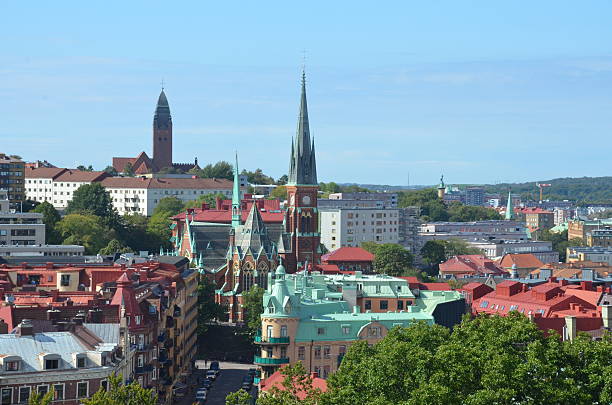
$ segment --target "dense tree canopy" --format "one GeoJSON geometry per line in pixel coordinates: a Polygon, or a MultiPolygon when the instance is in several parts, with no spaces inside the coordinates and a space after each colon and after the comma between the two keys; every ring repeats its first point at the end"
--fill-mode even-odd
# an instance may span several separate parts
{"type": "Polygon", "coordinates": [[[209,193],[211,194],[206,194],[198,196],[196,200],[189,201],[184,203],[181,211],[190,208],[201,208],[202,204],[206,204],[213,209],[216,205],[216,199],[218,198],[222,199],[222,200],[226,198],[224,194],[219,193],[213,194],[215,193],[209,193]]]}
{"type": "Polygon", "coordinates": [[[56,229],[63,241],[63,244],[70,245],[81,245],[85,247],[85,253],[93,255],[97,254],[100,250],[106,246],[112,237],[113,231],[104,224],[100,217],[90,214],[70,214],[65,216],[62,220],[57,223],[56,229]]]}
{"type": "Polygon", "coordinates": [[[162,211],[167,212],[171,215],[175,215],[183,211],[184,206],[182,201],[176,197],[172,196],[168,196],[170,197],[165,197],[161,199],[153,211],[153,215],[155,215],[162,211]]]}
{"type": "Polygon", "coordinates": [[[203,277],[198,287],[198,333],[201,335],[207,331],[207,323],[215,319],[223,319],[225,312],[223,307],[215,302],[215,285],[212,281],[205,277],[203,277]]]}
{"type": "Polygon", "coordinates": [[[32,210],[34,212],[43,214],[43,221],[45,225],[46,237],[46,243],[51,244],[61,244],[61,238],[56,229],[57,223],[61,220],[61,216],[52,204],[46,201],[44,201],[32,210]]]}
{"type": "Polygon", "coordinates": [[[542,230],[537,232],[535,236],[538,240],[545,241],[550,241],[552,244],[552,250],[559,252],[559,261],[564,262],[566,261],[567,248],[570,247],[582,246],[586,246],[585,241],[581,238],[574,238],[568,241],[568,231],[566,230],[559,233],[550,232],[549,230],[542,230]]]}
{"type": "Polygon", "coordinates": [[[365,403],[371,404],[426,405],[468,404],[473,405],[506,404],[577,404],[610,403],[612,399],[612,341],[609,337],[601,341],[593,341],[586,337],[580,337],[573,342],[561,342],[557,335],[547,337],[523,315],[514,312],[506,317],[479,317],[472,320],[466,319],[451,332],[442,326],[419,323],[406,328],[395,328],[379,343],[371,347],[364,340],[353,344],[343,359],[339,371],[328,378],[328,391],[321,404],[351,405],[365,403]]]}
{"type": "Polygon", "coordinates": [[[82,403],[85,405],[157,405],[157,397],[152,390],[146,389],[140,386],[139,382],[134,382],[128,385],[121,384],[121,378],[117,376],[109,376],[108,381],[108,391],[100,390],[88,399],[84,399],[82,403]]]}
{"type": "Polygon", "coordinates": [[[286,186],[282,185],[280,185],[275,188],[274,188],[270,194],[270,198],[276,199],[280,199],[282,201],[287,200],[288,197],[287,190],[286,186]]]}
{"type": "Polygon", "coordinates": [[[434,276],[438,275],[438,265],[454,256],[460,255],[479,254],[483,254],[482,250],[471,246],[464,240],[456,238],[452,238],[447,240],[431,240],[426,242],[421,249],[421,254],[428,274],[434,276]]]}
{"type": "Polygon", "coordinates": [[[232,180],[233,178],[233,166],[229,162],[225,161],[220,161],[214,164],[208,164],[201,169],[194,169],[190,170],[190,173],[194,174],[201,178],[214,178],[232,180]]]}
{"type": "Polygon", "coordinates": [[[378,244],[373,252],[375,256],[373,264],[374,269],[377,273],[386,274],[393,276],[398,276],[404,274],[406,270],[411,269],[413,264],[413,257],[411,253],[403,247],[397,244],[387,243],[389,244],[378,244]]]}
{"type": "Polygon", "coordinates": [[[258,168],[254,171],[243,170],[241,174],[246,175],[249,183],[251,184],[264,185],[268,185],[275,184],[275,180],[271,177],[264,174],[262,169],[258,168]]]}
{"type": "Polygon", "coordinates": [[[248,328],[251,333],[254,334],[261,328],[261,319],[260,317],[263,312],[263,301],[264,289],[258,286],[254,286],[248,291],[243,293],[243,310],[245,314],[244,317],[248,328]]]}

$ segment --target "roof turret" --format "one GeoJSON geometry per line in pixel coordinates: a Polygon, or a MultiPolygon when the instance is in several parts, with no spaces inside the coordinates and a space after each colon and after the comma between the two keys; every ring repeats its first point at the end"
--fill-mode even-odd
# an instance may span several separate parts
{"type": "Polygon", "coordinates": [[[317,185],[316,163],[314,142],[310,136],[305,83],[305,72],[302,73],[301,96],[300,107],[296,135],[292,142],[292,150],[291,154],[288,184],[297,185],[317,185]]]}

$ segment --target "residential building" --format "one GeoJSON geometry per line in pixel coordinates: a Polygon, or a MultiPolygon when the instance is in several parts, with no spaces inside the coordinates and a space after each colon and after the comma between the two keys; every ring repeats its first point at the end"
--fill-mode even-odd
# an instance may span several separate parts
{"type": "Polygon", "coordinates": [[[377,208],[398,208],[398,197],[397,193],[380,193],[358,192],[341,192],[339,193],[331,193],[328,198],[331,200],[346,200],[355,202],[360,201],[375,201],[377,208]]]}
{"type": "Polygon", "coordinates": [[[532,254],[544,263],[555,263],[559,261],[559,253],[552,250],[552,242],[546,241],[520,240],[511,240],[507,241],[501,240],[477,240],[467,242],[471,246],[483,250],[484,254],[491,259],[496,259],[501,258],[504,254],[528,253],[532,254]]]}
{"type": "Polygon", "coordinates": [[[357,247],[342,247],[324,255],[320,258],[322,262],[320,266],[324,272],[327,272],[333,268],[336,272],[345,271],[361,271],[365,274],[373,273],[373,267],[374,255],[363,248],[357,247]]]}
{"type": "Polygon", "coordinates": [[[131,173],[138,174],[155,173],[165,169],[172,169],[184,172],[194,169],[200,169],[196,157],[194,163],[172,163],[173,125],[169,105],[164,89],[162,87],[157,103],[153,119],[153,131],[152,135],[153,155],[151,159],[145,152],[141,152],[136,158],[117,157],[113,157],[112,165],[118,173],[131,173]]]}
{"type": "Polygon", "coordinates": [[[612,315],[609,304],[601,305],[604,289],[592,290],[591,285],[571,286],[564,280],[558,281],[552,279],[548,282],[532,287],[517,281],[508,280],[498,284],[495,290],[473,300],[472,311],[477,314],[495,314],[504,316],[513,311],[527,315],[544,331],[554,330],[566,340],[573,340],[576,336],[578,331],[583,331],[595,336],[601,336],[605,322],[609,324],[612,315]]]}
{"type": "Polygon", "coordinates": [[[586,242],[587,238],[587,234],[596,229],[601,229],[607,226],[612,226],[612,218],[600,220],[588,220],[577,218],[568,222],[568,240],[579,238],[586,242]]]}
{"type": "Polygon", "coordinates": [[[410,207],[399,208],[399,225],[398,229],[399,235],[399,243],[408,250],[415,256],[415,262],[419,262],[420,258],[420,251],[423,245],[423,242],[419,236],[419,230],[422,223],[420,219],[420,207],[412,206],[410,207]]]}
{"type": "Polygon", "coordinates": [[[517,275],[521,278],[527,277],[532,271],[541,267],[545,264],[534,255],[529,253],[518,253],[516,254],[510,253],[502,256],[497,262],[497,264],[508,272],[515,273],[513,276],[517,275]]]}
{"type": "Polygon", "coordinates": [[[492,240],[494,239],[507,241],[512,240],[529,240],[530,236],[527,229],[524,224],[517,221],[507,220],[482,220],[484,221],[460,222],[432,222],[422,224],[419,229],[419,237],[425,242],[431,240],[447,240],[453,238],[459,238],[467,241],[485,239],[492,240]]]}
{"type": "Polygon", "coordinates": [[[166,197],[174,197],[184,202],[195,200],[202,195],[211,194],[221,194],[229,198],[232,193],[232,182],[226,179],[182,178],[107,177],[101,181],[101,185],[110,193],[114,207],[120,214],[124,215],[137,213],[148,216],[152,215],[160,200],[166,197]]]}
{"type": "Polygon", "coordinates": [[[373,208],[340,208],[334,209],[322,208],[319,210],[321,221],[321,241],[328,250],[335,250],[341,247],[352,247],[359,246],[363,242],[392,243],[400,243],[399,228],[400,210],[383,208],[379,209],[373,208]]]}
{"type": "Polygon", "coordinates": [[[395,326],[407,326],[420,320],[429,324],[437,323],[450,327],[459,322],[466,307],[460,293],[453,291],[418,291],[418,296],[410,289],[407,280],[383,275],[364,275],[357,270],[354,275],[323,275],[317,272],[300,272],[288,275],[282,265],[268,276],[268,286],[264,295],[261,333],[255,337],[255,342],[260,348],[260,353],[255,356],[254,363],[260,367],[263,378],[268,378],[282,365],[301,361],[308,372],[315,372],[324,379],[337,370],[349,346],[355,341],[364,340],[371,344],[378,342],[395,326]]]}
{"type": "Polygon", "coordinates": [[[591,247],[599,247],[608,248],[608,249],[612,248],[612,227],[606,227],[603,229],[595,229],[587,234],[587,245],[591,247]]]}
{"type": "Polygon", "coordinates": [[[21,211],[21,205],[26,198],[24,190],[24,172],[25,168],[24,163],[21,159],[16,156],[8,155],[0,152],[0,190],[6,190],[10,204],[10,208],[21,211]]]}
{"type": "Polygon", "coordinates": [[[485,193],[483,187],[467,187],[465,191],[465,205],[472,206],[485,206],[485,193]]]}
{"type": "MultiPolygon", "coordinates": [[[[40,203],[45,201],[53,204],[54,196],[54,180],[69,169],[64,168],[46,167],[27,167],[25,170],[25,191],[27,199],[40,203]]],[[[58,199],[57,194],[55,194],[56,205],[58,199]]]]}
{"type": "Polygon", "coordinates": [[[612,265],[605,262],[579,261],[568,263],[556,263],[546,264],[530,273],[530,278],[537,278],[547,280],[552,277],[559,279],[565,279],[572,283],[583,280],[590,281],[597,285],[596,279],[609,277],[612,278],[612,265]]]}
{"type": "Polygon", "coordinates": [[[566,255],[568,263],[577,262],[587,261],[594,262],[604,262],[608,264],[608,265],[612,265],[612,249],[602,247],[598,246],[592,247],[568,247],[566,255]]]}
{"type": "Polygon", "coordinates": [[[554,218],[554,212],[535,207],[525,207],[517,210],[517,218],[523,220],[528,228],[532,231],[543,230],[547,230],[551,228],[555,225],[554,218]]]}
{"type": "Polygon", "coordinates": [[[572,217],[573,213],[572,209],[568,208],[556,208],[553,210],[554,216],[554,222],[555,226],[558,226],[568,222],[572,217]]]}
{"type": "Polygon", "coordinates": [[[506,277],[510,274],[492,260],[482,255],[459,255],[451,258],[444,262],[439,264],[439,277],[444,279],[457,278],[480,277],[497,276],[506,277]]]}
{"type": "Polygon", "coordinates": [[[101,336],[96,333],[100,328],[92,330],[86,325],[73,325],[72,330],[49,332],[37,332],[32,322],[24,319],[11,334],[0,334],[1,369],[0,374],[0,403],[5,404],[27,403],[34,393],[43,394],[53,390],[53,403],[72,405],[81,404],[84,399],[89,398],[100,389],[107,389],[109,376],[121,371],[122,358],[125,354],[119,341],[120,329],[118,324],[107,324],[107,332],[101,336]],[[114,339],[107,340],[109,336],[114,336],[114,339]]]}

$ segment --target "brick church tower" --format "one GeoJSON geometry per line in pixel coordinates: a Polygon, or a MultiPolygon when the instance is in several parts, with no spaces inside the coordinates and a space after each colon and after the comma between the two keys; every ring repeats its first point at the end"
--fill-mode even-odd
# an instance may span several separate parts
{"type": "Polygon", "coordinates": [[[306,95],[305,73],[302,76],[300,108],[296,135],[292,143],[287,189],[288,197],[288,204],[285,216],[285,238],[287,246],[279,246],[279,252],[283,258],[283,262],[288,272],[292,273],[303,268],[305,264],[319,264],[321,255],[319,223],[317,205],[318,188],[314,142],[310,137],[306,95]]]}
{"type": "Polygon", "coordinates": [[[172,121],[168,101],[162,87],[156,108],[153,123],[153,163],[156,169],[156,171],[173,166],[172,159],[172,121]]]}

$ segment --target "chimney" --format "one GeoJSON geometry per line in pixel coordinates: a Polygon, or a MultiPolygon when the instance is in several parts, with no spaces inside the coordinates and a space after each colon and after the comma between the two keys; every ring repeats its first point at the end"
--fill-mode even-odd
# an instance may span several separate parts
{"type": "Polygon", "coordinates": [[[576,337],[577,336],[577,332],[576,317],[574,316],[566,316],[565,319],[565,332],[566,338],[565,340],[573,341],[576,337]]]}
{"type": "Polygon", "coordinates": [[[20,337],[25,336],[33,336],[33,326],[30,320],[28,319],[23,319],[19,325],[17,326],[16,335],[20,337]]]}
{"type": "Polygon", "coordinates": [[[50,309],[48,310],[47,311],[47,320],[51,321],[55,321],[59,319],[60,317],[61,311],[56,309],[50,309]]]}

